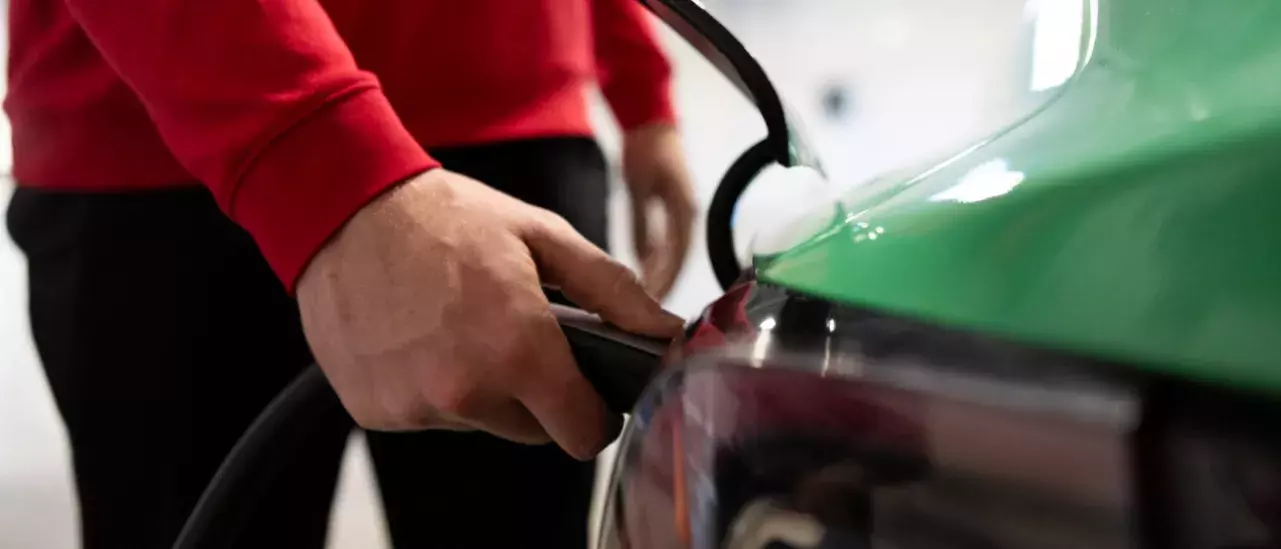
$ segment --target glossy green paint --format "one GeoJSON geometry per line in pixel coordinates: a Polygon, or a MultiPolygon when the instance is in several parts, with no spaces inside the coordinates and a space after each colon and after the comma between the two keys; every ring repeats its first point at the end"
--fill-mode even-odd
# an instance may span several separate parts
{"type": "Polygon", "coordinates": [[[1096,31],[1083,41],[1083,62],[1074,78],[1037,113],[956,157],[925,169],[909,169],[860,187],[838,206],[817,215],[834,217],[820,234],[777,256],[757,258],[761,279],[825,297],[1009,337],[1021,341],[1123,361],[1165,373],[1272,392],[1281,391],[1281,2],[1273,0],[1101,0],[1084,19],[1097,21],[1096,31]]]}

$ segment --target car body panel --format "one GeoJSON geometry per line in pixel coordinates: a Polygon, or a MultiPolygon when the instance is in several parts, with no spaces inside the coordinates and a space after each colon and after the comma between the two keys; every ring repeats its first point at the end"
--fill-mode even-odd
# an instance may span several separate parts
{"type": "Polygon", "coordinates": [[[1086,24],[1078,72],[1044,106],[1024,120],[948,159],[888,175],[862,186],[845,199],[801,222],[824,227],[784,253],[756,257],[760,280],[827,298],[1129,363],[1161,373],[1274,392],[1281,391],[1281,339],[1275,331],[1281,319],[1281,97],[1281,4],[1267,0],[1101,0],[1083,5],[1086,24]]]}

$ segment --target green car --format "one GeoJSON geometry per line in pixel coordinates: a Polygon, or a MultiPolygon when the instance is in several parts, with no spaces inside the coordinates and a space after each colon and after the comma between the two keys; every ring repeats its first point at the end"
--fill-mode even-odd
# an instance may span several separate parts
{"type": "Polygon", "coordinates": [[[1281,450],[1277,435],[1281,393],[1281,3],[1274,0],[1093,0],[1081,3],[1083,31],[1076,70],[1049,100],[1018,122],[946,158],[888,173],[802,218],[758,237],[749,268],[737,264],[730,225],[736,199],[760,171],[775,164],[794,170],[823,171],[763,70],[730,33],[693,0],[642,0],[722,71],[760,110],[770,134],[729,169],[708,218],[709,249],[726,293],[697,317],[635,409],[620,450],[598,543],[603,549],[968,548],[1260,548],[1281,546],[1281,450]]]}

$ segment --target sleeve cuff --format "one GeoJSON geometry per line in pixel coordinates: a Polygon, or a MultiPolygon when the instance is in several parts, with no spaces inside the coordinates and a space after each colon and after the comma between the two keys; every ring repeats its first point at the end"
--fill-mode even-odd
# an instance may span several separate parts
{"type": "Polygon", "coordinates": [[[341,226],[364,205],[392,186],[413,176],[440,166],[422,148],[404,127],[379,88],[369,88],[331,103],[278,137],[256,160],[240,182],[229,209],[231,217],[251,234],[273,270],[291,293],[300,274],[316,253],[341,226]]]}
{"type": "Polygon", "coordinates": [[[676,117],[669,78],[658,78],[642,85],[622,84],[628,88],[619,89],[618,83],[612,89],[605,92],[609,99],[610,107],[621,129],[627,131],[643,126],[658,123],[676,123],[676,117]]]}

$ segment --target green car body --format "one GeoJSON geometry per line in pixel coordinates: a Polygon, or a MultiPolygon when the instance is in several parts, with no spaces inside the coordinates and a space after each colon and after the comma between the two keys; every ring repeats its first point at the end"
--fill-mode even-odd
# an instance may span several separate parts
{"type": "Polygon", "coordinates": [[[1267,392],[1281,392],[1281,286],[1281,3],[1269,0],[1098,0],[1085,4],[1087,28],[1076,73],[1046,104],[1020,121],[952,157],[883,176],[801,223],[824,227],[785,252],[756,258],[759,279],[835,301],[896,313],[1044,347],[1125,363],[1161,374],[1267,392]]]}

